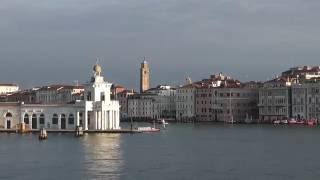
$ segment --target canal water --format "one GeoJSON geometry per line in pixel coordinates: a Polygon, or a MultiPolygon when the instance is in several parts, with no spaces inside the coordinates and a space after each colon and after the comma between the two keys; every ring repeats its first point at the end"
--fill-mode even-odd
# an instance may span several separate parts
{"type": "MultiPolygon", "coordinates": [[[[285,180],[318,179],[320,175],[320,128],[264,125],[229,125],[207,124],[170,124],[166,129],[158,133],[140,134],[92,134],[77,138],[70,134],[49,134],[49,139],[45,141],[38,141],[37,135],[0,134],[0,179],[99,179],[115,179],[136,180],[151,179],[156,180],[168,179],[177,180],[181,179],[254,180],[285,180]]],[[[129,124],[121,124],[126,127],[129,124]]]]}

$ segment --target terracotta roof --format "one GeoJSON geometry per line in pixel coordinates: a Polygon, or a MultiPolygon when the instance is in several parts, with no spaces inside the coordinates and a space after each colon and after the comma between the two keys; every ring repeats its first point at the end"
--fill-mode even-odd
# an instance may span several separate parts
{"type": "Polygon", "coordinates": [[[120,92],[117,94],[121,94],[132,93],[136,93],[133,89],[131,90],[126,89],[126,90],[120,92]]]}

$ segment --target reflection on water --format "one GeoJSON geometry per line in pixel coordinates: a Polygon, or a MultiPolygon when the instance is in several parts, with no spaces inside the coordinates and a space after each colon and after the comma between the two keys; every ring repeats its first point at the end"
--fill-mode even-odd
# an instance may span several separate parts
{"type": "Polygon", "coordinates": [[[90,179],[119,179],[121,174],[121,168],[123,164],[122,151],[120,145],[120,136],[122,135],[116,134],[98,134],[94,135],[87,135],[83,137],[83,143],[85,159],[84,165],[87,172],[86,173],[87,177],[90,177],[90,179]]]}
{"type": "Polygon", "coordinates": [[[320,145],[317,141],[320,137],[320,128],[286,126],[258,125],[247,126],[237,125],[196,124],[170,124],[166,129],[156,133],[126,134],[91,134],[77,139],[73,134],[49,134],[49,140],[39,142],[37,134],[0,134],[0,180],[41,179],[50,180],[62,179],[73,180],[102,179],[131,180],[150,179],[155,180],[174,179],[215,179],[232,180],[236,179],[257,180],[284,180],[319,179],[320,159],[319,153],[320,145]]]}

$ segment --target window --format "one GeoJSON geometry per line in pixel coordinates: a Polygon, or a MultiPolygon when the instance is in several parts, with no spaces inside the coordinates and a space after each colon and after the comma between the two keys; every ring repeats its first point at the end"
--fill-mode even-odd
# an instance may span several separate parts
{"type": "Polygon", "coordinates": [[[105,93],[103,92],[102,91],[100,97],[101,101],[105,101],[105,93]]]}
{"type": "Polygon", "coordinates": [[[12,117],[12,114],[8,112],[6,115],[7,118],[12,117]]]}
{"type": "Polygon", "coordinates": [[[65,114],[61,114],[61,122],[65,122],[66,120],[66,115],[65,114]]]}
{"type": "Polygon", "coordinates": [[[29,115],[27,114],[25,114],[24,118],[24,122],[25,124],[29,124],[29,115]]]}
{"type": "Polygon", "coordinates": [[[74,124],[74,115],[72,114],[70,114],[68,120],[68,124],[74,124]]]}
{"type": "Polygon", "coordinates": [[[58,124],[58,115],[57,114],[53,114],[52,120],[52,124],[58,124]]]}
{"type": "Polygon", "coordinates": [[[32,121],[37,121],[37,116],[38,115],[34,114],[32,116],[32,121]]]}
{"type": "Polygon", "coordinates": [[[87,95],[87,100],[90,101],[91,101],[91,92],[89,91],[87,95]]]}
{"type": "Polygon", "coordinates": [[[44,114],[41,114],[39,118],[40,124],[45,124],[45,118],[44,114]]]}

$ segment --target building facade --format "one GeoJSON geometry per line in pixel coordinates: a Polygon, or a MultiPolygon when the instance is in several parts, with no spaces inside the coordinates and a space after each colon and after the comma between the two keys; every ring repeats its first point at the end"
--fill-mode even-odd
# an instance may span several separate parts
{"type": "Polygon", "coordinates": [[[120,118],[123,119],[127,119],[129,117],[128,114],[128,99],[135,94],[137,94],[133,91],[135,90],[125,90],[121,92],[116,95],[117,97],[118,102],[119,100],[120,106],[120,118]]]}
{"type": "Polygon", "coordinates": [[[175,89],[170,87],[171,86],[161,86],[161,85],[154,88],[150,89],[140,94],[136,94],[128,98],[128,112],[129,118],[134,117],[132,118],[147,120],[164,118],[165,119],[175,119],[176,112],[175,95],[176,91],[175,89]]]}
{"type": "Polygon", "coordinates": [[[86,130],[100,130],[119,129],[119,110],[120,106],[118,101],[112,101],[110,98],[110,93],[111,83],[105,82],[103,76],[101,76],[102,67],[96,64],[94,67],[94,74],[90,81],[86,83],[84,92],[86,99],[82,100],[78,100],[73,103],[51,104],[26,104],[23,102],[8,102],[0,103],[0,128],[9,129],[13,129],[17,128],[18,124],[25,123],[26,127],[30,129],[37,129],[41,128],[54,129],[74,129],[78,126],[82,126],[86,130]]]}
{"type": "Polygon", "coordinates": [[[274,79],[265,83],[264,84],[262,88],[260,88],[259,93],[259,118],[260,122],[264,122],[268,123],[272,122],[276,120],[285,120],[291,118],[292,114],[292,104],[291,99],[292,101],[291,95],[292,97],[291,88],[292,82],[287,78],[280,77],[275,79],[274,79]]]}
{"type": "Polygon", "coordinates": [[[309,83],[295,84],[292,88],[292,117],[299,120],[310,119],[315,119],[320,120],[320,83],[318,82],[307,82],[309,83]]]}
{"type": "Polygon", "coordinates": [[[61,85],[51,85],[47,86],[44,86],[40,88],[36,91],[36,103],[47,104],[58,104],[69,103],[78,100],[82,100],[83,96],[84,88],[83,86],[61,85]]]}
{"type": "Polygon", "coordinates": [[[281,73],[281,76],[274,79],[266,82],[259,92],[259,116],[261,122],[272,122],[276,120],[284,120],[292,118],[300,119],[304,119],[317,118],[318,110],[320,110],[317,106],[317,83],[312,83],[317,81],[320,77],[320,66],[304,66],[302,67],[295,67],[281,73]]]}
{"type": "Polygon", "coordinates": [[[259,114],[258,113],[258,107],[259,89],[256,87],[248,87],[234,87],[214,88],[214,91],[210,95],[212,94],[210,102],[211,109],[206,110],[209,111],[209,118],[207,115],[206,119],[210,121],[231,122],[244,123],[253,122],[257,122],[259,114]]]}
{"type": "Polygon", "coordinates": [[[258,90],[260,86],[256,82],[244,83],[226,76],[221,73],[215,75],[211,75],[208,79],[204,79],[194,83],[190,83],[177,89],[176,98],[176,117],[177,121],[187,122],[191,121],[212,122],[216,121],[225,122],[233,121],[234,122],[246,122],[258,120],[258,110],[257,106],[258,100],[258,90]]]}
{"type": "Polygon", "coordinates": [[[19,91],[19,86],[15,84],[0,84],[0,95],[5,94],[11,93],[19,91]]]}
{"type": "Polygon", "coordinates": [[[198,85],[190,83],[181,87],[177,88],[176,93],[176,99],[175,97],[176,105],[176,120],[180,122],[184,122],[195,121],[196,117],[195,108],[196,93],[198,85]]]}

